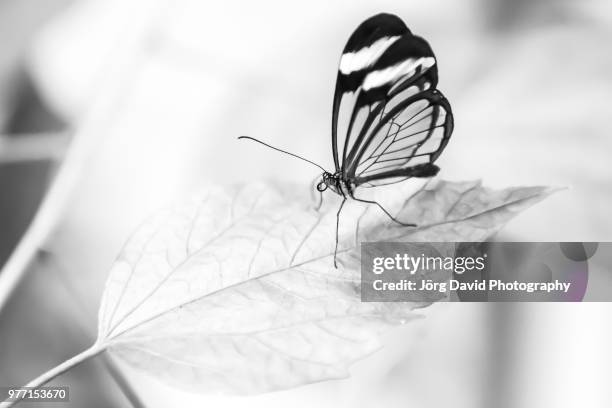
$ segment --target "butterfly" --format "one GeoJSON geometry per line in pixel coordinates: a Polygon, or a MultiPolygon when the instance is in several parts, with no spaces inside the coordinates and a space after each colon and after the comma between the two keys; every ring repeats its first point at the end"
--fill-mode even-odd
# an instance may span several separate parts
{"type": "Polygon", "coordinates": [[[340,214],[345,203],[350,199],[375,205],[395,222],[413,228],[416,224],[399,220],[378,202],[358,196],[357,192],[364,189],[401,182],[411,178],[427,178],[435,176],[440,169],[434,164],[448,143],[453,132],[454,122],[450,103],[437,88],[438,76],[436,57],[427,41],[413,34],[397,15],[382,13],[369,18],[359,25],[349,38],[340,59],[333,102],[331,138],[335,169],[332,173],[310,160],[247,136],[240,138],[253,140],[266,146],[308,162],[324,170],[315,188],[322,194],[327,188],[343,198],[337,212],[336,227],[336,248],[334,254],[334,265],[336,260],[340,214]]]}

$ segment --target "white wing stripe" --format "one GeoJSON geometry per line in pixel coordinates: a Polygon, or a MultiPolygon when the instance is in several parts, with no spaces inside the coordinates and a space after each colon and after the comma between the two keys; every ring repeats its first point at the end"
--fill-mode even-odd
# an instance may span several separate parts
{"type": "Polygon", "coordinates": [[[410,58],[400,63],[381,70],[371,72],[364,79],[363,86],[364,92],[387,84],[393,84],[402,77],[414,71],[420,66],[424,71],[435,65],[435,59],[432,57],[423,57],[418,59],[410,58]]]}
{"type": "Polygon", "coordinates": [[[387,48],[400,38],[400,36],[392,36],[390,37],[384,37],[376,41],[370,45],[357,51],[343,54],[340,61],[339,69],[341,73],[347,75],[351,73],[368,67],[372,65],[377,61],[387,48]]]}

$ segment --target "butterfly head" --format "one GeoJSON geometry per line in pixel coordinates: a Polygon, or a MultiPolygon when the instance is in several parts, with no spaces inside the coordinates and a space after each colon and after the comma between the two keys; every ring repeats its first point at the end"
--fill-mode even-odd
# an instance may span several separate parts
{"type": "Polygon", "coordinates": [[[329,172],[325,171],[322,175],[322,177],[316,187],[319,192],[323,192],[329,188],[333,191],[339,194],[340,188],[340,178],[339,174],[333,174],[329,172]]]}
{"type": "Polygon", "coordinates": [[[316,186],[317,190],[320,192],[327,190],[330,185],[331,182],[332,184],[333,175],[327,171],[322,174],[322,178],[316,186]]]}

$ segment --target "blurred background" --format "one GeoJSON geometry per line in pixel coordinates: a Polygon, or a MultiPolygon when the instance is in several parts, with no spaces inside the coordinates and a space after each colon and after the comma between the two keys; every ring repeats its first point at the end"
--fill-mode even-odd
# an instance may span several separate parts
{"type": "MultiPolygon", "coordinates": [[[[211,183],[241,183],[264,179],[292,181],[306,186],[318,173],[302,163],[235,139],[242,134],[258,137],[332,168],[330,136],[331,102],[339,55],[348,36],[363,19],[382,11],[398,14],[415,33],[428,39],[438,57],[441,89],[452,103],[456,124],[454,136],[439,162],[443,179],[463,180],[481,178],[488,186],[549,185],[569,187],[511,221],[499,239],[523,241],[609,241],[612,236],[611,139],[612,52],[612,3],[602,0],[349,1],[227,1],[223,2],[128,0],[0,0],[0,265],[6,261],[29,224],[71,146],[81,145],[69,195],[52,234],[0,314],[0,385],[20,385],[90,345],[95,335],[97,309],[107,272],[127,236],[146,215],[211,183]]],[[[612,305],[585,304],[437,304],[422,312],[426,318],[389,334],[383,351],[353,366],[351,379],[304,386],[294,390],[248,398],[213,397],[182,393],[118,363],[97,359],[81,365],[54,382],[71,386],[71,407],[134,407],[121,390],[121,382],[127,380],[147,407],[183,406],[254,407],[373,407],[612,407],[612,330],[609,326],[612,305]]]]}

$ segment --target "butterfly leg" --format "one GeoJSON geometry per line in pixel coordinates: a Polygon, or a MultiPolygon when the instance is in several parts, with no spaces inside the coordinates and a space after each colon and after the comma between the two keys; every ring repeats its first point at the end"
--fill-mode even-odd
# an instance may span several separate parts
{"type": "Polygon", "coordinates": [[[319,192],[319,200],[317,205],[314,210],[318,212],[321,208],[323,200],[323,192],[319,192]]]}
{"type": "Polygon", "coordinates": [[[340,214],[343,207],[348,198],[344,197],[339,207],[337,212],[336,233],[335,241],[334,260],[334,267],[337,268],[337,261],[336,261],[339,242],[339,230],[340,214]]]}
{"type": "MultiPolygon", "coordinates": [[[[318,203],[315,205],[314,210],[318,212],[321,208],[323,200],[323,192],[316,189],[316,185],[320,178],[321,177],[316,177],[311,184],[311,193],[316,192],[313,194],[319,193],[318,200],[318,203]]],[[[312,198],[312,202],[313,201],[317,200],[316,196],[311,194],[312,198]]]]}
{"type": "Polygon", "coordinates": [[[378,206],[389,218],[398,224],[409,227],[416,227],[417,225],[413,223],[405,223],[400,221],[395,217],[379,203],[375,201],[365,200],[357,198],[353,196],[352,198],[357,201],[366,203],[370,204],[374,204],[378,206]]]}

